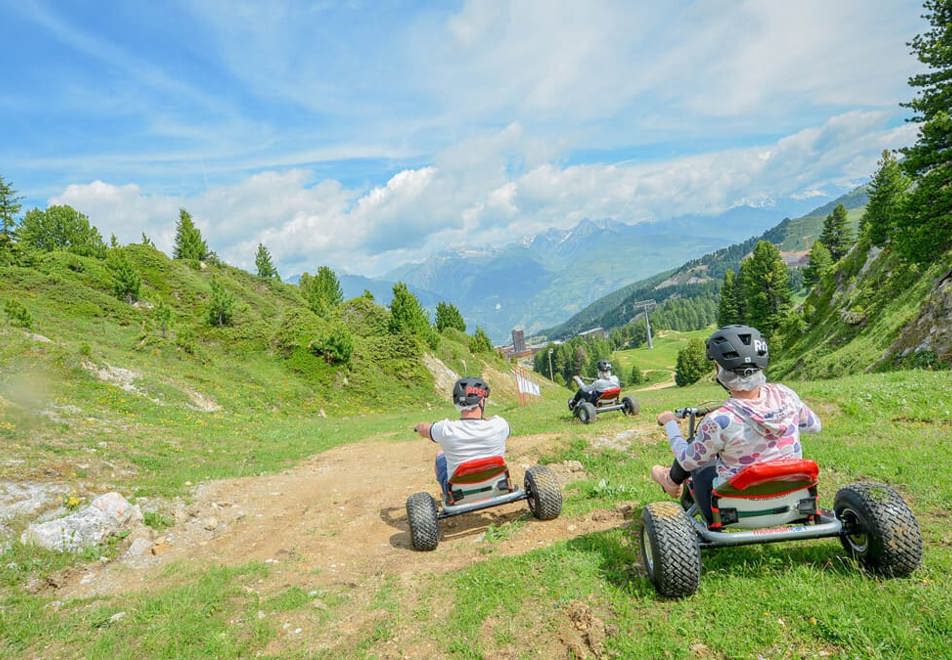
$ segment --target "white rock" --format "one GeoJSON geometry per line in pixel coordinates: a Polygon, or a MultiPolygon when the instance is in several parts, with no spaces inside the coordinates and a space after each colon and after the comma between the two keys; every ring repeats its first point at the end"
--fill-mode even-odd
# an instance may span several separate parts
{"type": "Polygon", "coordinates": [[[132,505],[119,494],[112,492],[94,499],[90,505],[64,517],[40,523],[31,524],[21,536],[21,542],[25,544],[35,544],[50,550],[73,551],[98,544],[127,524],[136,523],[142,521],[142,514],[137,506],[132,505]]]}
{"type": "Polygon", "coordinates": [[[143,521],[143,515],[139,507],[128,502],[123,496],[116,492],[110,492],[96,498],[91,502],[90,506],[100,510],[116,519],[120,526],[132,522],[138,523],[143,521]]]}
{"type": "Polygon", "coordinates": [[[70,490],[68,486],[60,484],[33,482],[23,482],[1,481],[0,486],[0,522],[23,516],[32,516],[60,501],[70,490]]]}
{"type": "Polygon", "coordinates": [[[125,611],[120,611],[111,616],[109,620],[110,623],[116,623],[120,621],[127,616],[125,611]]]}
{"type": "Polygon", "coordinates": [[[134,559],[149,555],[153,546],[153,542],[149,539],[144,537],[139,537],[134,539],[124,555],[124,559],[134,559]]]}

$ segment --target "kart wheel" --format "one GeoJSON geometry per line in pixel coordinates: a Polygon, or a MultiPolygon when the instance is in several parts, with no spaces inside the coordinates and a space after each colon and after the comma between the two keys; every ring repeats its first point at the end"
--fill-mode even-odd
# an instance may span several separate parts
{"type": "Polygon", "coordinates": [[[900,577],[910,575],[920,565],[923,549],[923,543],[919,526],[913,513],[898,493],[888,485],[868,482],[861,482],[848,485],[838,491],[834,501],[835,516],[843,522],[844,530],[841,541],[845,549],[870,573],[886,577],[900,577]]]}
{"type": "Polygon", "coordinates": [[[637,528],[640,544],[642,561],[649,578],[659,595],[671,598],[683,598],[695,593],[699,585],[701,569],[700,548],[695,530],[680,506],[672,502],[655,502],[647,505],[642,511],[640,524],[637,528]]]}
{"type": "Polygon", "coordinates": [[[588,402],[580,402],[576,408],[576,413],[579,420],[584,424],[589,424],[596,418],[597,414],[595,406],[588,402]]]}
{"type": "Polygon", "coordinates": [[[528,505],[534,517],[540,520],[552,520],[559,516],[562,506],[562,493],[556,476],[547,466],[535,465],[526,470],[524,485],[527,496],[528,505]]]}
{"type": "Polygon", "coordinates": [[[412,545],[415,550],[426,551],[434,550],[437,546],[439,541],[439,531],[436,501],[429,493],[416,493],[407,498],[406,504],[407,515],[410,528],[412,545]]]}
{"type": "Polygon", "coordinates": [[[638,401],[629,397],[622,397],[623,413],[628,416],[633,416],[639,414],[640,410],[640,405],[638,401]]]}

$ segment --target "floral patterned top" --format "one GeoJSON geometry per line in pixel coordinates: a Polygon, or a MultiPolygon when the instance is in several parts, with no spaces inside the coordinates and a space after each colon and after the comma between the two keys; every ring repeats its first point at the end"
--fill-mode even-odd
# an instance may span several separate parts
{"type": "Polygon", "coordinates": [[[727,480],[748,465],[789,458],[803,458],[799,432],[819,432],[821,428],[820,420],[792,389],[780,384],[768,383],[762,387],[760,395],[757,399],[744,399],[730,398],[719,408],[706,415],[699,425],[693,441],[689,442],[683,436],[677,422],[671,421],[665,425],[671,448],[681,466],[686,470],[691,471],[715,462],[720,483],[727,480]]]}

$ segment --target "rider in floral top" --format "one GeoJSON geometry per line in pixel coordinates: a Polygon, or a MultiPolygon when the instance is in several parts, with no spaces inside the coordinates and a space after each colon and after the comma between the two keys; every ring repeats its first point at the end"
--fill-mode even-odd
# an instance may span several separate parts
{"type": "Polygon", "coordinates": [[[695,470],[714,461],[719,481],[726,481],[749,464],[786,459],[803,458],[799,436],[800,432],[820,432],[820,420],[800,399],[796,393],[782,384],[762,384],[758,397],[752,399],[730,398],[724,405],[707,415],[699,425],[693,442],[688,442],[682,435],[676,421],[669,421],[665,425],[671,447],[679,464],[687,471],[695,470]]]}
{"type": "Polygon", "coordinates": [[[718,330],[707,340],[707,357],[717,362],[717,380],[732,395],[723,405],[704,417],[692,441],[684,439],[673,413],[667,411],[658,415],[658,423],[665,428],[675,460],[670,469],[660,465],[652,467],[652,476],[670,496],[680,497],[683,482],[690,476],[693,481],[695,502],[710,522],[710,494],[716,482],[722,483],[750,464],[786,459],[802,458],[800,432],[819,432],[821,425],[818,418],[793,390],[783,385],[767,383],[763,371],[768,362],[768,345],[755,328],[733,325],[718,330]]]}

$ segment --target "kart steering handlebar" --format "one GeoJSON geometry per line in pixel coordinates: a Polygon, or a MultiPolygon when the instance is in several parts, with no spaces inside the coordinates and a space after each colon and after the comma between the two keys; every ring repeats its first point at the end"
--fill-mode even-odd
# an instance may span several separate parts
{"type": "Polygon", "coordinates": [[[687,407],[675,409],[674,414],[678,419],[684,419],[690,416],[699,417],[706,415],[712,411],[712,408],[700,408],[687,407]]]}

